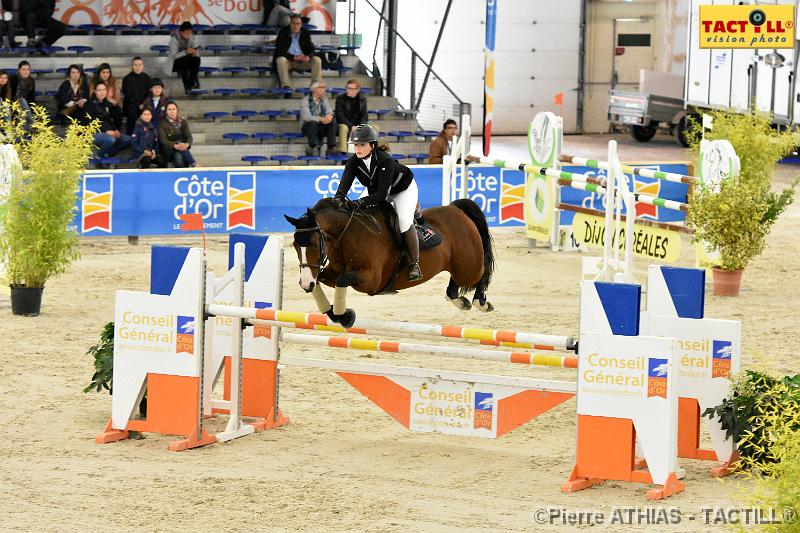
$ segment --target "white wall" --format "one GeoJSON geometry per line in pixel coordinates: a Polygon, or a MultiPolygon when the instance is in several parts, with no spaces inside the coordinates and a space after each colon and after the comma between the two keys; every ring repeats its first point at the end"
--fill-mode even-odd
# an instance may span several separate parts
{"type": "MultiPolygon", "coordinates": [[[[552,99],[557,92],[564,92],[565,130],[570,131],[575,128],[578,63],[580,0],[497,0],[497,19],[494,132],[520,134],[527,131],[527,125],[535,113],[548,110],[559,112],[552,99]]],[[[473,115],[472,127],[475,134],[482,130],[483,83],[485,28],[485,0],[454,0],[433,68],[460,98],[471,103],[473,115]]],[[[446,7],[446,0],[400,0],[399,5],[398,30],[426,60],[430,58],[446,7]]],[[[363,2],[358,2],[357,32],[364,34],[364,46],[358,55],[371,61],[377,17],[371,16],[371,9],[363,2]]],[[[410,62],[402,44],[398,44],[397,95],[402,99],[407,98],[410,62]]],[[[337,15],[337,29],[342,32],[346,31],[347,3],[340,3],[337,15]]],[[[380,8],[381,0],[373,0],[373,4],[380,8]]],[[[435,93],[443,93],[433,84],[435,93]]],[[[443,109],[443,117],[450,114],[443,109]]]]}

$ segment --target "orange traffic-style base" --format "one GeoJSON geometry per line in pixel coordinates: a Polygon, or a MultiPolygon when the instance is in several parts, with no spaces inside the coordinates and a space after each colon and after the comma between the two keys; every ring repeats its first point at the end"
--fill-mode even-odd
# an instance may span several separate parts
{"type": "Polygon", "coordinates": [[[103,432],[95,437],[95,442],[98,444],[105,444],[122,440],[129,438],[129,430],[121,430],[113,429],[111,418],[108,422],[103,432]]]}
{"type": "Polygon", "coordinates": [[[736,451],[734,451],[731,457],[728,461],[721,465],[717,467],[711,468],[711,473],[712,477],[724,477],[730,475],[735,469],[735,465],[738,461],[740,457],[739,453],[736,451]]]}
{"type": "MultiPolygon", "coordinates": [[[[718,456],[714,450],[699,448],[700,436],[700,409],[698,401],[692,398],[679,398],[678,443],[678,457],[709,461],[719,461],[718,456]]],[[[730,459],[722,465],[711,469],[711,476],[716,477],[723,477],[729,475],[733,470],[733,465],[739,458],[738,452],[734,452],[730,459]]]]}
{"type": "Polygon", "coordinates": [[[289,423],[289,418],[283,415],[283,414],[279,409],[276,417],[273,410],[264,418],[252,423],[255,432],[260,432],[269,429],[273,429],[285,425],[289,423]]]}
{"type": "MultiPolygon", "coordinates": [[[[679,481],[674,472],[669,474],[667,481],[663,486],[658,486],[647,491],[647,498],[651,500],[660,500],[681,492],[685,489],[685,484],[679,481]]],[[[604,483],[605,479],[581,477],[576,474],[577,465],[573,470],[568,480],[562,486],[561,490],[565,493],[571,493],[604,483]]],[[[641,470],[635,470],[630,473],[630,481],[645,483],[652,483],[652,478],[649,472],[641,470]]]]}
{"type": "Polygon", "coordinates": [[[169,451],[184,451],[184,450],[203,446],[217,442],[216,437],[207,433],[204,429],[195,429],[187,438],[171,442],[168,447],[169,451]]]}

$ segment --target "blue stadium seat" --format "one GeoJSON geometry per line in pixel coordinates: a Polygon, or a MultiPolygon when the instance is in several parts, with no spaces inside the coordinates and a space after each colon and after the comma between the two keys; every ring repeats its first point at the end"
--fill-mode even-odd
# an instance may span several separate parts
{"type": "Polygon", "coordinates": [[[407,154],[407,158],[413,159],[417,159],[417,163],[419,164],[423,164],[426,159],[428,158],[429,154],[425,153],[414,153],[410,154],[407,154]]]}
{"type": "Polygon", "coordinates": [[[268,161],[269,159],[268,157],[259,155],[246,155],[241,158],[242,161],[248,162],[252,165],[256,165],[258,163],[268,161]]]}
{"type": "Polygon", "coordinates": [[[325,159],[336,162],[343,162],[348,160],[350,156],[348,154],[340,153],[335,153],[331,154],[326,154],[326,155],[325,159]]]}
{"type": "Polygon", "coordinates": [[[386,115],[387,115],[393,112],[393,110],[391,109],[369,109],[368,113],[376,115],[379,119],[386,115]]]}
{"type": "Polygon", "coordinates": [[[229,132],[222,135],[223,139],[232,141],[233,144],[235,144],[239,141],[244,140],[249,138],[249,135],[247,133],[235,132],[229,132]]]}
{"type": "Polygon", "coordinates": [[[220,71],[220,69],[216,67],[202,66],[199,69],[200,73],[201,72],[206,76],[208,76],[212,74],[220,71]]]}
{"type": "Polygon", "coordinates": [[[228,46],[222,45],[207,45],[209,46],[205,46],[205,50],[207,50],[211,52],[215,55],[217,55],[222,52],[228,51],[230,49],[228,46]]]}
{"type": "Polygon", "coordinates": [[[209,90],[207,89],[192,89],[187,92],[191,96],[199,97],[200,96],[209,94],[209,90]]]}
{"type": "Polygon", "coordinates": [[[117,34],[121,34],[124,31],[130,30],[131,28],[130,26],[122,24],[112,24],[104,27],[107,30],[112,31],[117,34]]]}
{"type": "Polygon", "coordinates": [[[150,51],[156,52],[160,55],[166,55],[169,51],[169,46],[167,45],[154,45],[150,47],[150,51]]]}
{"type": "Polygon", "coordinates": [[[48,74],[53,73],[53,69],[32,69],[31,72],[33,74],[40,78],[41,77],[45,74],[48,74]]]}
{"type": "Polygon", "coordinates": [[[394,131],[389,131],[388,134],[395,137],[400,141],[401,141],[406,138],[414,136],[413,132],[402,130],[392,130],[394,131]]]}
{"type": "Polygon", "coordinates": [[[419,130],[415,132],[417,136],[425,138],[427,140],[434,138],[438,136],[440,132],[439,131],[431,130],[419,130]]]}
{"type": "Polygon", "coordinates": [[[138,24],[130,29],[132,30],[147,34],[158,30],[158,26],[151,24],[138,24]]]}
{"type": "Polygon", "coordinates": [[[278,117],[283,115],[285,113],[281,110],[278,110],[270,109],[268,110],[264,110],[260,112],[260,115],[265,116],[266,116],[271,120],[273,120],[278,117]]]}
{"type": "Polygon", "coordinates": [[[35,48],[27,47],[16,47],[12,49],[12,53],[18,55],[31,54],[35,52],[36,50],[35,48]]]}
{"type": "Polygon", "coordinates": [[[281,137],[285,139],[290,143],[294,142],[295,141],[293,140],[305,138],[303,134],[299,132],[284,132],[280,134],[280,138],[281,137]]]}
{"type": "Polygon", "coordinates": [[[255,87],[253,88],[245,88],[240,91],[243,94],[251,96],[260,96],[266,94],[267,90],[263,88],[255,87]]]}
{"type": "Polygon", "coordinates": [[[216,121],[219,119],[230,116],[230,113],[221,111],[211,111],[209,112],[204,112],[203,117],[207,119],[211,119],[212,121],[216,121]]]}
{"type": "Polygon", "coordinates": [[[295,88],[294,91],[295,93],[303,95],[308,95],[310,92],[310,88],[306,87],[295,88]]]}
{"type": "Polygon", "coordinates": [[[95,49],[91,46],[79,45],[74,45],[72,46],[68,46],[67,49],[68,51],[76,53],[78,55],[85,53],[91,52],[95,49]]]}
{"type": "Polygon", "coordinates": [[[241,30],[251,32],[263,30],[265,27],[260,24],[241,24],[239,27],[241,30]]]}
{"type": "Polygon", "coordinates": [[[371,94],[375,91],[372,88],[368,87],[361,87],[360,92],[364,94],[371,94]]]}
{"type": "Polygon", "coordinates": [[[330,45],[321,45],[317,47],[317,50],[321,52],[336,51],[337,47],[330,45]]]}
{"type": "Polygon", "coordinates": [[[297,118],[299,118],[300,114],[300,110],[296,109],[288,109],[290,110],[285,110],[285,115],[290,116],[297,118]]]}
{"type": "Polygon", "coordinates": [[[58,94],[58,90],[48,90],[44,92],[45,96],[52,97],[54,97],[58,94]]]}
{"type": "Polygon", "coordinates": [[[252,117],[258,116],[259,112],[254,110],[236,110],[231,115],[239,118],[243,120],[247,120],[252,117]]]}
{"type": "Polygon", "coordinates": [[[208,25],[204,24],[195,24],[197,23],[193,24],[193,31],[196,32],[202,32],[211,29],[212,27],[208,25]]]}
{"type": "Polygon", "coordinates": [[[274,45],[262,45],[260,51],[265,54],[271,54],[275,52],[276,48],[274,45]]]}
{"type": "Polygon", "coordinates": [[[68,71],[68,67],[63,67],[55,69],[55,72],[64,76],[66,76],[66,75],[68,71]]]}
{"type": "Polygon", "coordinates": [[[296,158],[299,161],[304,161],[308,163],[309,165],[314,161],[318,161],[322,160],[322,156],[310,155],[303,155],[296,158]]]}
{"type": "Polygon", "coordinates": [[[60,46],[45,46],[40,49],[46,53],[46,54],[51,55],[62,52],[65,52],[65,48],[60,46]]]}
{"type": "Polygon", "coordinates": [[[256,132],[251,135],[252,138],[259,140],[262,144],[266,141],[273,140],[277,137],[277,134],[270,132],[256,132]]]}
{"type": "Polygon", "coordinates": [[[406,155],[397,153],[390,153],[391,157],[396,160],[406,159],[406,155]]]}
{"type": "Polygon", "coordinates": [[[243,53],[252,53],[256,52],[257,48],[256,46],[246,45],[232,45],[230,48],[235,51],[243,53]]]}
{"type": "Polygon", "coordinates": [[[293,92],[294,91],[290,88],[274,87],[269,89],[269,93],[272,94],[277,95],[281,95],[292,94],[293,92]]]}
{"type": "Polygon", "coordinates": [[[77,26],[81,30],[89,33],[93,33],[105,30],[104,26],[97,24],[81,24],[77,26]]]}
{"type": "Polygon", "coordinates": [[[331,93],[330,94],[338,96],[338,95],[346,93],[346,89],[342,87],[330,87],[332,88],[328,88],[327,92],[331,93]]]}
{"type": "Polygon", "coordinates": [[[93,75],[96,71],[96,68],[94,67],[86,67],[88,68],[84,68],[84,73],[87,74],[93,75]]]}
{"type": "Polygon", "coordinates": [[[280,164],[284,164],[290,161],[294,161],[296,158],[292,156],[284,155],[274,155],[270,157],[270,160],[279,162],[280,164]]]}
{"type": "Polygon", "coordinates": [[[225,88],[216,88],[218,89],[213,89],[213,93],[217,95],[220,95],[224,97],[229,96],[238,92],[238,90],[237,89],[225,88]]]}
{"type": "Polygon", "coordinates": [[[217,24],[213,26],[213,30],[216,31],[221,31],[219,32],[227,33],[237,28],[237,26],[233,24],[217,24]]]}
{"type": "Polygon", "coordinates": [[[253,66],[255,67],[250,67],[250,71],[258,73],[260,75],[264,75],[270,73],[272,71],[271,67],[261,66],[253,66]]]}
{"type": "Polygon", "coordinates": [[[224,72],[229,73],[233,76],[238,75],[236,74],[247,72],[248,69],[244,67],[225,67],[221,69],[224,72]]]}
{"type": "Polygon", "coordinates": [[[160,29],[169,32],[173,32],[179,29],[179,25],[175,24],[164,24],[160,26],[160,29]]]}

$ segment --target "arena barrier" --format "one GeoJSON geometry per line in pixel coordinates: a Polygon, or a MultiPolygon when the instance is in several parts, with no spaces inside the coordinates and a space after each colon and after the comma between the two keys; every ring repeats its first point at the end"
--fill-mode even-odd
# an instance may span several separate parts
{"type": "MultiPolygon", "coordinates": [[[[732,455],[732,444],[718,431],[713,451],[699,450],[699,409],[714,404],[727,388],[730,372],[737,370],[739,354],[738,323],[730,323],[730,331],[713,337],[729,344],[713,347],[729,359],[727,365],[711,354],[708,344],[682,333],[690,324],[698,338],[710,337],[708,330],[720,331],[719,322],[702,318],[702,270],[652,267],[650,277],[661,276],[663,288],[648,293],[648,312],[642,315],[642,332],[661,335],[671,327],[677,338],[639,336],[639,285],[584,282],[581,295],[580,358],[485,349],[467,357],[512,362],[509,353],[519,353],[523,363],[578,367],[578,382],[545,380],[280,356],[279,343],[404,352],[444,354],[453,347],[435,346],[432,352],[406,342],[378,341],[281,332],[279,325],[337,329],[323,314],[279,311],[282,273],[281,238],[231,235],[232,251],[245,240],[242,299],[217,291],[217,300],[200,286],[200,251],[171,247],[170,261],[156,260],[163,249],[154,247],[153,291],[177,301],[201,302],[208,325],[205,336],[195,336],[194,353],[207,355],[203,360],[205,382],[169,405],[150,400],[162,376],[144,360],[136,367],[115,364],[115,389],[111,412],[123,415],[113,419],[107,431],[119,438],[98,439],[98,443],[121,439],[126,430],[203,435],[173,449],[183,449],[224,439],[202,433],[202,412],[231,412],[227,427],[245,433],[287,423],[279,408],[279,365],[331,369],[409,430],[495,438],[504,434],[573,397],[578,396],[578,451],[573,475],[563,490],[577,490],[606,478],[662,484],[649,496],[661,498],[683,488],[675,476],[678,456],[724,460],[732,455]],[[197,422],[187,431],[175,431],[175,425],[145,426],[142,421],[129,419],[143,392],[143,374],[148,396],[148,420],[170,420],[179,416],[197,422]],[[681,383],[682,359],[708,359],[691,382],[681,383]],[[622,379],[633,394],[623,400],[606,390],[622,379]],[[224,400],[212,400],[211,391],[224,370],[224,400]],[[598,388],[597,377],[612,375],[614,383],[598,388]],[[612,359],[627,362],[624,369],[603,367],[612,359]],[[240,351],[234,340],[244,324],[240,351]],[[633,435],[638,437],[642,452],[636,454],[633,435]],[[241,417],[257,418],[251,424],[242,424],[241,417]]],[[[548,342],[550,348],[574,346],[569,337],[534,335],[474,328],[427,325],[427,329],[398,322],[362,320],[351,334],[396,328],[403,336],[425,332],[445,339],[548,342]]],[[[142,300],[138,316],[153,316],[168,309],[163,302],[142,300]]],[[[118,321],[130,296],[119,290],[117,306],[118,321]]],[[[167,340],[159,348],[178,349],[167,340]]],[[[236,254],[231,252],[231,265],[236,272],[236,254]]]]}

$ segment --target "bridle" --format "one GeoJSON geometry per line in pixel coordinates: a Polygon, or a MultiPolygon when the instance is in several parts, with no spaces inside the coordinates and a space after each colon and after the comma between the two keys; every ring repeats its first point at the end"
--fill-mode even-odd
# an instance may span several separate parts
{"type": "MultiPolygon", "coordinates": [[[[318,264],[303,262],[299,264],[300,269],[307,267],[311,269],[318,269],[313,282],[316,284],[320,275],[329,263],[329,258],[326,251],[326,240],[325,233],[318,224],[309,228],[295,229],[295,233],[309,233],[314,232],[319,234],[320,242],[320,250],[318,264]]],[[[355,215],[355,210],[351,212],[347,223],[336,239],[334,243],[330,246],[330,250],[335,249],[348,229],[355,215]]]]}

